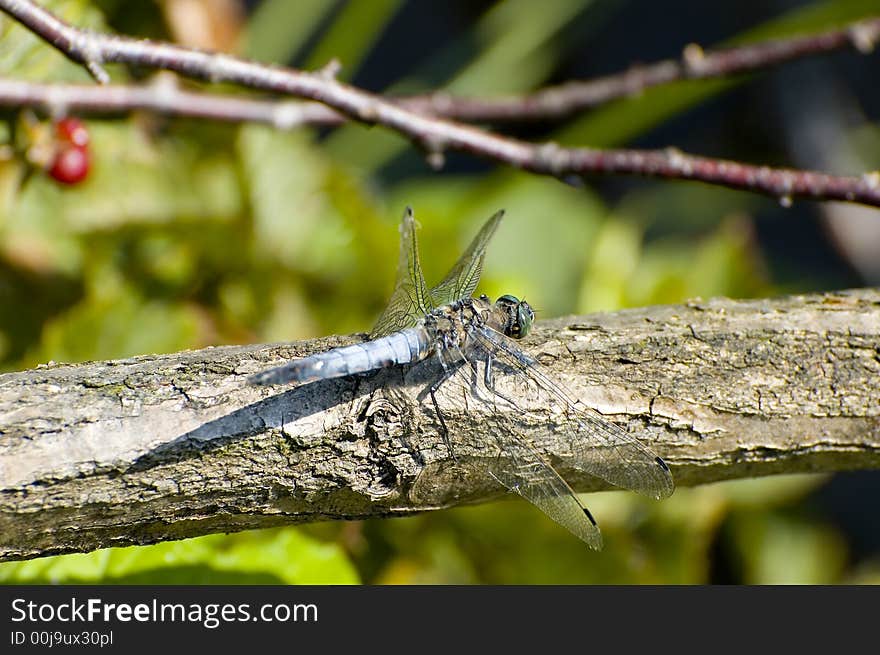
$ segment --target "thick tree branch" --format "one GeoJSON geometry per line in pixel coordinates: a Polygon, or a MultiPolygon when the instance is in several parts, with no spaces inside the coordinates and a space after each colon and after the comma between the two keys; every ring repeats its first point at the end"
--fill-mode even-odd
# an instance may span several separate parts
{"type": "MultiPolygon", "coordinates": [[[[401,134],[426,151],[430,165],[441,167],[445,150],[462,151],[539,174],[553,176],[570,182],[584,175],[603,173],[627,174],[693,180],[771,195],[788,204],[795,197],[856,202],[880,207],[880,174],[872,173],[856,177],[835,176],[817,172],[765,167],[687,155],[675,149],[655,151],[564,148],[553,143],[535,144],[502,136],[470,126],[432,117],[337,81],[325,73],[310,73],[267,66],[219,53],[207,53],[168,44],[88,32],[72,27],[28,0],[0,0],[0,7],[71,58],[96,70],[106,62],[120,62],[170,70],[193,78],[215,82],[224,81],[319,102],[352,119],[369,124],[380,124],[401,134]]],[[[869,42],[862,31],[859,43],[869,42]]]]}
{"type": "MultiPolygon", "coordinates": [[[[307,521],[398,515],[498,497],[502,491],[478,464],[494,454],[492,423],[454,414],[446,415],[459,462],[451,462],[429,403],[416,400],[425,383],[397,370],[279,390],[246,385],[248,374],[350,339],[331,338],[291,345],[226,347],[108,362],[48,366],[0,376],[0,559],[14,559],[307,521]]],[[[679,486],[767,474],[880,467],[880,289],[749,301],[720,299],[545,322],[525,344],[580,400],[635,433],[668,461],[679,486]]],[[[605,488],[599,481],[570,467],[568,454],[580,444],[563,443],[548,433],[542,446],[561,473],[580,491],[605,488]]]]}

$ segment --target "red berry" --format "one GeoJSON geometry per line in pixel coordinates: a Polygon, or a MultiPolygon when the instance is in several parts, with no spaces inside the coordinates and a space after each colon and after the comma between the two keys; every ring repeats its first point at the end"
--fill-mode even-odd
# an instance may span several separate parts
{"type": "Polygon", "coordinates": [[[50,176],[57,181],[66,184],[75,184],[80,182],[87,176],[90,164],[88,150],[85,148],[74,146],[67,146],[59,149],[49,170],[50,176]]]}
{"type": "Polygon", "coordinates": [[[88,131],[83,123],[79,119],[71,117],[67,117],[58,121],[56,128],[59,139],[65,141],[76,147],[85,148],[89,142],[89,136],[88,131]]]}

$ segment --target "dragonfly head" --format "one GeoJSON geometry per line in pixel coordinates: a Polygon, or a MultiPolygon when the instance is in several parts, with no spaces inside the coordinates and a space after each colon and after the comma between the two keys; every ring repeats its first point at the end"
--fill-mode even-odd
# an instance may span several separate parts
{"type": "Polygon", "coordinates": [[[534,313],[532,309],[525,300],[521,300],[511,295],[504,295],[499,297],[495,304],[497,308],[504,312],[506,319],[504,326],[503,333],[507,336],[517,339],[525,337],[530,331],[534,318],[534,313]]]}

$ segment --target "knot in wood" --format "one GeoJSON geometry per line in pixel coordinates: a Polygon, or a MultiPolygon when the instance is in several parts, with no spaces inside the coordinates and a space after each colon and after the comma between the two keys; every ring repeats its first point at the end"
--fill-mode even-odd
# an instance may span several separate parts
{"type": "Polygon", "coordinates": [[[381,441],[391,438],[400,436],[403,432],[402,413],[400,408],[384,396],[378,395],[369,399],[368,403],[362,414],[362,419],[365,423],[365,429],[367,436],[381,441]]]}

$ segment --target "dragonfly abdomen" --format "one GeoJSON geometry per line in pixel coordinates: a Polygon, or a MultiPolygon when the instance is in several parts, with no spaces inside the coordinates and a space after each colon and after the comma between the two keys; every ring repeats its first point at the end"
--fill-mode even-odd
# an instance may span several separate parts
{"type": "Polygon", "coordinates": [[[425,329],[409,328],[368,342],[341,347],[306,357],[258,374],[250,378],[252,383],[264,385],[284,383],[294,381],[303,383],[346,376],[401,364],[409,364],[425,358],[430,352],[432,345],[425,329]]]}

